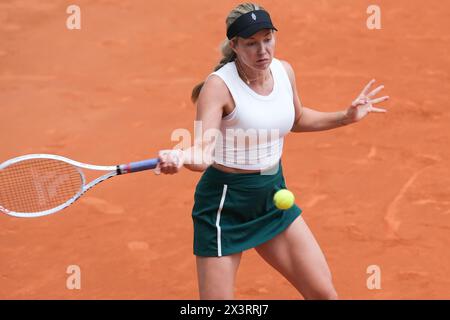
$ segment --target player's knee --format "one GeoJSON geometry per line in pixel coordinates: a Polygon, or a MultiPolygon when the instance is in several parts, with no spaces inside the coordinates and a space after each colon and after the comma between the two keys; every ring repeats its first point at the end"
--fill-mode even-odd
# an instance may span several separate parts
{"type": "Polygon", "coordinates": [[[200,290],[200,300],[232,300],[234,299],[234,295],[232,291],[228,290],[200,290]]]}
{"type": "Polygon", "coordinates": [[[338,300],[338,295],[334,287],[332,287],[328,289],[321,292],[319,296],[321,300],[338,300]]]}
{"type": "Polygon", "coordinates": [[[308,292],[304,294],[304,298],[308,300],[336,300],[338,299],[338,295],[333,285],[331,283],[326,285],[325,285],[314,288],[308,292]]]}

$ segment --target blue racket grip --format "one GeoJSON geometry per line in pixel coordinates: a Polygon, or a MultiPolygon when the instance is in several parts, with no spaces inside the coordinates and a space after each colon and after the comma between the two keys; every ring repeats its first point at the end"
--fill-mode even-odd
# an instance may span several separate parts
{"type": "Polygon", "coordinates": [[[124,174],[142,171],[156,168],[159,162],[159,158],[152,158],[154,159],[142,160],[144,161],[133,162],[128,164],[124,164],[117,166],[117,173],[120,174],[124,174]]]}

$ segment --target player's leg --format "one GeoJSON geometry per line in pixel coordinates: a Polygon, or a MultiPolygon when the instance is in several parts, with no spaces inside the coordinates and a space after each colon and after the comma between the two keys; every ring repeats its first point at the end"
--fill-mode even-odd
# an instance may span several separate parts
{"type": "Polygon", "coordinates": [[[234,288],[236,275],[242,254],[241,252],[236,254],[219,257],[204,257],[196,256],[197,271],[200,300],[213,300],[234,299],[234,288]]]}
{"type": "Polygon", "coordinates": [[[330,271],[324,256],[316,240],[301,215],[284,231],[272,239],[261,245],[255,248],[261,257],[283,275],[302,294],[305,299],[337,299],[337,294],[334,288],[330,271]]]}

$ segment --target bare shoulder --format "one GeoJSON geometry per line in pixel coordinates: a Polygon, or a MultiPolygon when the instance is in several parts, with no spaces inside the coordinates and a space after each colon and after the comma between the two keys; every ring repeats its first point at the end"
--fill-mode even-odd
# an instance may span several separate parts
{"type": "Polygon", "coordinates": [[[212,98],[217,101],[221,101],[226,102],[226,101],[228,97],[228,88],[223,80],[223,79],[216,75],[210,75],[206,80],[201,91],[200,95],[204,98],[208,99],[212,98]]]}
{"type": "Polygon", "coordinates": [[[219,76],[214,74],[209,76],[206,80],[201,91],[199,96],[198,103],[199,107],[205,106],[217,108],[225,115],[231,112],[234,107],[233,99],[229,90],[223,79],[219,76]]]}

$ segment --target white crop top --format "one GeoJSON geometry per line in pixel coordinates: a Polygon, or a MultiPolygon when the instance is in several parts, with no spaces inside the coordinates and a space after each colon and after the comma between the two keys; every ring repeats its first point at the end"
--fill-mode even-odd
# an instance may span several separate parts
{"type": "Polygon", "coordinates": [[[214,157],[215,162],[228,167],[251,170],[257,170],[267,168],[277,164],[281,157],[284,139],[285,135],[289,133],[294,123],[295,113],[292,87],[287,73],[280,60],[273,58],[270,67],[274,81],[273,91],[267,96],[260,95],[250,88],[239,76],[234,61],[228,63],[218,70],[210,74],[219,76],[226,84],[234,100],[235,106],[234,110],[222,119],[220,127],[221,136],[216,142],[214,157]]]}

